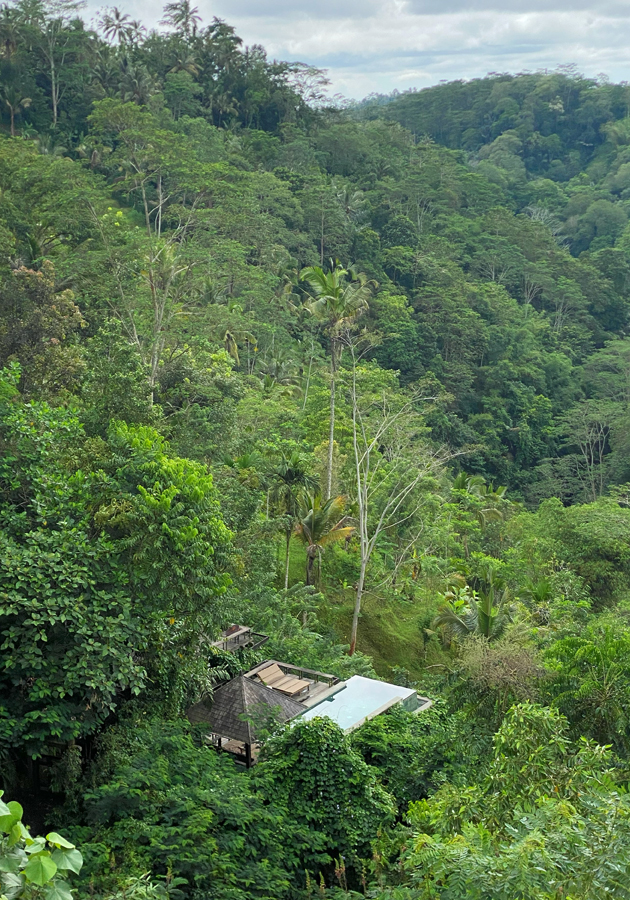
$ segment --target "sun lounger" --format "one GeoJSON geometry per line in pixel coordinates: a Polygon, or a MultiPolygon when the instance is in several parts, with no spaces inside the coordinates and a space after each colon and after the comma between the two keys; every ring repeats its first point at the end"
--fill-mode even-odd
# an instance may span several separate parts
{"type": "Polygon", "coordinates": [[[289,696],[294,696],[301,693],[305,690],[310,687],[310,682],[285,673],[280,668],[277,664],[274,664],[257,673],[258,677],[262,683],[289,696]]]}
{"type": "Polygon", "coordinates": [[[277,664],[274,664],[257,673],[258,678],[261,682],[269,687],[273,687],[275,683],[280,681],[287,677],[277,664]]]}
{"type": "Polygon", "coordinates": [[[274,689],[278,690],[290,696],[294,697],[306,690],[311,686],[309,681],[293,678],[288,682],[283,682],[274,687],[274,689]]]}

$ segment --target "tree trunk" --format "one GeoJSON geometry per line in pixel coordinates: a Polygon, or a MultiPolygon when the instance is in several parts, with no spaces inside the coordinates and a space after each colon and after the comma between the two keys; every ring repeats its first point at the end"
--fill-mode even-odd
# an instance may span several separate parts
{"type": "Polygon", "coordinates": [[[366,566],[365,561],[362,561],[355,600],[351,631],[349,655],[352,656],[356,649],[358,622],[361,609],[361,604],[365,578],[366,566]]]}
{"type": "Polygon", "coordinates": [[[53,118],[53,123],[52,127],[56,129],[58,117],[58,91],[55,65],[53,56],[54,50],[51,53],[50,67],[51,81],[51,95],[53,118]]]}
{"type": "Polygon", "coordinates": [[[325,221],[324,208],[324,194],[322,193],[321,220],[320,250],[320,265],[323,269],[324,261],[324,225],[325,221]]]}
{"type": "MultiPolygon", "coordinates": [[[[334,450],[334,437],[335,413],[336,367],[331,357],[331,383],[329,440],[328,450],[326,500],[330,500],[332,493],[333,458],[334,450]]],[[[334,354],[334,347],[332,351],[334,354]]]]}
{"type": "Polygon", "coordinates": [[[304,398],[302,407],[302,411],[306,410],[306,405],[308,397],[313,359],[313,342],[311,338],[311,355],[309,360],[309,364],[304,395],[304,398]]]}
{"type": "Polygon", "coordinates": [[[308,586],[312,585],[312,581],[314,560],[314,556],[311,551],[310,546],[307,550],[306,580],[306,585],[308,586]]]}
{"type": "Polygon", "coordinates": [[[289,529],[286,533],[286,545],[285,568],[284,587],[286,591],[288,588],[289,575],[290,553],[290,548],[291,530],[289,529]]]}
{"type": "Polygon", "coordinates": [[[10,108],[10,132],[12,137],[15,137],[15,127],[14,123],[15,119],[14,109],[11,105],[10,108]]]}

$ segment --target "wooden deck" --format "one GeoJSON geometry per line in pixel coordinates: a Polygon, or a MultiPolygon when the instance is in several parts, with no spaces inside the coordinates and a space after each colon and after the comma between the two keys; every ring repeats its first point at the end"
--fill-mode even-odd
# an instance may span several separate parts
{"type": "Polygon", "coordinates": [[[233,652],[240,648],[244,648],[255,649],[261,646],[268,640],[268,636],[263,634],[257,633],[247,626],[231,626],[231,628],[225,630],[219,640],[212,642],[211,646],[213,646],[228,652],[233,652]]]}
{"type": "Polygon", "coordinates": [[[342,689],[343,685],[339,678],[333,675],[304,667],[295,666],[279,661],[269,659],[245,673],[245,677],[260,681],[258,675],[276,665],[287,676],[285,681],[278,681],[269,685],[273,690],[277,690],[275,683],[281,687],[302,682],[304,686],[293,698],[307,708],[342,689]]]}

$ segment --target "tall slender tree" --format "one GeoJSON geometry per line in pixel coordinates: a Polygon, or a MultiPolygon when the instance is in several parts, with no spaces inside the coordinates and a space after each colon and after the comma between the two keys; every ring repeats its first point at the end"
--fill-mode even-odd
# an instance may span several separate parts
{"type": "Polygon", "coordinates": [[[19,88],[11,85],[4,85],[1,89],[2,99],[9,111],[10,121],[10,130],[11,136],[15,136],[15,118],[20,115],[22,111],[30,106],[31,102],[31,98],[23,95],[19,88]]]}
{"type": "Polygon", "coordinates": [[[369,300],[377,286],[376,282],[368,280],[367,276],[342,267],[331,260],[330,271],[326,272],[320,267],[308,267],[302,270],[300,279],[309,285],[312,293],[306,304],[307,309],[324,327],[330,343],[330,412],[328,454],[326,478],[326,500],[330,500],[332,493],[332,484],[335,414],[335,398],[337,373],[343,350],[342,335],[353,327],[356,321],[369,307],[369,300]]]}
{"type": "Polygon", "coordinates": [[[288,587],[290,554],[290,541],[296,519],[298,518],[300,491],[314,491],[317,485],[317,479],[309,473],[306,462],[299,452],[293,451],[289,456],[283,455],[272,474],[271,498],[282,510],[287,518],[284,581],[285,591],[288,587]]]}

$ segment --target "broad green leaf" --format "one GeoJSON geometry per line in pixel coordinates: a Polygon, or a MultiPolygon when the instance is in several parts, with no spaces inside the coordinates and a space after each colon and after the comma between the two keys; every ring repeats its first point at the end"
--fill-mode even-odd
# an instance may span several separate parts
{"type": "Polygon", "coordinates": [[[21,894],[24,888],[24,877],[19,874],[7,873],[2,875],[2,888],[7,900],[13,900],[21,894]]]}
{"type": "Polygon", "coordinates": [[[56,864],[59,870],[69,870],[79,875],[83,862],[82,854],[77,849],[67,850],[58,849],[53,852],[52,857],[56,864]]]}
{"type": "Polygon", "coordinates": [[[33,854],[38,853],[44,850],[46,842],[42,836],[38,836],[34,838],[27,837],[26,841],[26,845],[25,849],[27,854],[33,854]]]}
{"type": "Polygon", "coordinates": [[[6,807],[9,813],[3,814],[0,808],[0,830],[8,834],[16,823],[21,820],[23,813],[23,809],[19,803],[15,801],[11,801],[7,804],[1,803],[2,807],[6,807]]]}
{"type": "Polygon", "coordinates": [[[68,884],[66,882],[58,880],[46,888],[45,895],[46,900],[72,900],[72,894],[68,884]]]}
{"type": "Polygon", "coordinates": [[[17,857],[12,855],[6,855],[1,857],[0,858],[0,873],[8,873],[17,874],[19,871],[19,861],[17,857]]]}
{"type": "Polygon", "coordinates": [[[22,838],[22,828],[20,822],[16,822],[11,829],[9,833],[8,841],[9,847],[11,847],[18,843],[22,838]]]}
{"type": "Polygon", "coordinates": [[[42,886],[50,881],[55,875],[58,867],[46,850],[36,855],[32,855],[27,865],[22,872],[29,882],[42,886]]]}
{"type": "Polygon", "coordinates": [[[75,845],[66,840],[64,837],[55,832],[51,832],[46,835],[46,840],[54,845],[59,848],[62,848],[70,850],[75,848],[75,845]]]}

